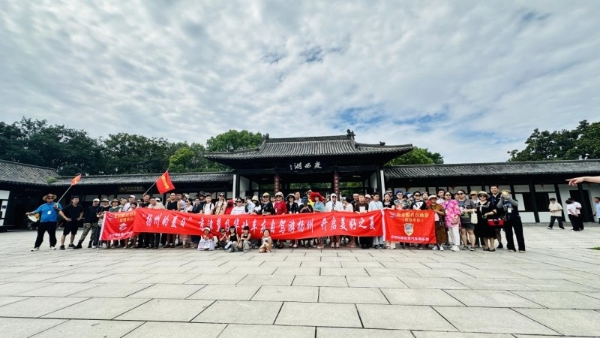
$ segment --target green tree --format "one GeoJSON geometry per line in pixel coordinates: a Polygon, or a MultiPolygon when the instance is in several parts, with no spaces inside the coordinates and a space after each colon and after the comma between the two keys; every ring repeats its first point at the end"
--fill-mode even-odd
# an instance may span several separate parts
{"type": "Polygon", "coordinates": [[[174,154],[169,157],[169,171],[174,172],[191,172],[214,171],[218,171],[221,169],[219,165],[207,159],[203,156],[206,151],[204,145],[193,143],[190,145],[184,144],[183,146],[176,150],[174,154]]]}
{"type": "Polygon", "coordinates": [[[422,164],[444,164],[443,157],[440,153],[434,153],[430,152],[427,148],[422,148],[414,147],[411,151],[396,158],[388,162],[386,165],[399,165],[422,164]]]}
{"type": "Polygon", "coordinates": [[[105,155],[104,174],[160,173],[164,171],[168,168],[171,152],[176,151],[166,139],[162,138],[150,138],[139,135],[132,135],[125,133],[119,133],[102,140],[102,151],[105,155]]]}
{"type": "Polygon", "coordinates": [[[582,120],[575,129],[571,130],[564,129],[559,131],[540,131],[537,127],[525,142],[526,146],[523,150],[514,150],[507,152],[510,156],[509,161],[538,161],[561,160],[576,160],[582,157],[595,158],[600,158],[600,122],[590,124],[586,120],[582,120]]]}
{"type": "Polygon", "coordinates": [[[236,131],[238,130],[228,130],[230,131],[214,136],[207,140],[206,148],[208,152],[222,152],[255,148],[259,146],[263,141],[263,137],[261,133],[253,133],[246,130],[236,131]]]}

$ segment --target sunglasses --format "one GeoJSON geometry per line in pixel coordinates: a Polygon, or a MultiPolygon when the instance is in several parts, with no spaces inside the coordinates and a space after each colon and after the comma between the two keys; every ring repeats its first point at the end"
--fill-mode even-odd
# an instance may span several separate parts
{"type": "Polygon", "coordinates": [[[417,194],[413,195],[416,197],[420,197],[422,195],[417,194]]]}
{"type": "Polygon", "coordinates": [[[464,193],[457,193],[457,195],[464,195],[464,193]]]}
{"type": "Polygon", "coordinates": [[[482,197],[487,198],[487,196],[485,195],[479,195],[477,196],[481,198],[482,197]]]}

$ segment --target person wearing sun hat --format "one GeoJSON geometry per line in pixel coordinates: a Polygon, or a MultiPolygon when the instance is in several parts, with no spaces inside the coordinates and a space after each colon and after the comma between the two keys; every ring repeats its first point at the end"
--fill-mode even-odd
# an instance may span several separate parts
{"type": "Polygon", "coordinates": [[[274,209],[273,204],[270,200],[270,194],[266,192],[262,195],[262,200],[261,211],[262,215],[271,215],[275,214],[275,210],[274,209]]]}
{"type": "Polygon", "coordinates": [[[199,243],[198,248],[199,251],[203,251],[207,250],[209,251],[213,251],[215,247],[214,237],[210,232],[210,228],[206,227],[205,227],[199,243]]]}
{"type": "Polygon", "coordinates": [[[50,243],[50,249],[54,251],[57,242],[56,235],[56,229],[59,213],[62,209],[62,207],[59,203],[55,203],[56,195],[52,194],[48,194],[43,197],[43,199],[46,203],[42,204],[34,211],[26,213],[28,215],[40,214],[40,222],[37,231],[37,236],[34,244],[34,248],[30,251],[38,251],[43,241],[44,234],[48,231],[50,243]]]}

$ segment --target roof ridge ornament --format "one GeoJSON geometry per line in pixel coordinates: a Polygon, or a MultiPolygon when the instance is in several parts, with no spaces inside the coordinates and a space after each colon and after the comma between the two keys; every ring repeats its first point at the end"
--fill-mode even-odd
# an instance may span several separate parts
{"type": "Polygon", "coordinates": [[[263,135],[263,139],[268,140],[269,138],[269,134],[267,133],[263,135]]]}
{"type": "Polygon", "coordinates": [[[351,138],[353,141],[355,136],[355,135],[354,131],[353,131],[349,129],[347,129],[347,136],[351,138]]]}

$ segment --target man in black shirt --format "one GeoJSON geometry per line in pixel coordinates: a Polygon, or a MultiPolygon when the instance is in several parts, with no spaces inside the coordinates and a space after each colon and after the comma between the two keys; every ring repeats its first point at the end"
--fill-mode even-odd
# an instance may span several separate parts
{"type": "MultiPolygon", "coordinates": [[[[82,234],[77,245],[74,249],[82,249],[82,244],[91,230],[98,227],[98,222],[99,204],[100,200],[97,198],[93,200],[93,205],[88,208],[84,216],[84,229],[82,234]]],[[[89,242],[88,248],[91,248],[92,242],[91,238],[89,242]]]]}
{"type": "Polygon", "coordinates": [[[79,203],[79,199],[77,196],[73,196],[70,204],[62,210],[59,211],[59,215],[65,219],[65,223],[64,228],[63,235],[61,238],[61,243],[60,250],[65,250],[64,242],[67,235],[71,233],[69,248],[73,248],[75,247],[73,243],[77,232],[78,228],[79,221],[83,218],[83,207],[79,203]]]}
{"type": "MultiPolygon", "coordinates": [[[[167,210],[178,211],[179,209],[179,201],[178,201],[175,193],[171,193],[169,199],[166,201],[165,206],[167,210]]],[[[162,234],[163,238],[162,240],[161,238],[161,244],[162,242],[164,248],[171,247],[169,248],[173,248],[175,247],[174,240],[174,235],[172,234],[162,234]]]]}
{"type": "MultiPolygon", "coordinates": [[[[496,209],[498,217],[502,217],[503,215],[501,214],[502,210],[501,210],[496,207],[498,203],[501,199],[501,194],[499,190],[498,185],[491,185],[490,187],[490,191],[489,200],[490,202],[496,209]]],[[[497,238],[499,244],[497,248],[499,249],[503,249],[502,238],[502,232],[501,234],[502,227],[496,227],[495,232],[496,230],[496,240],[497,238]]]]}

